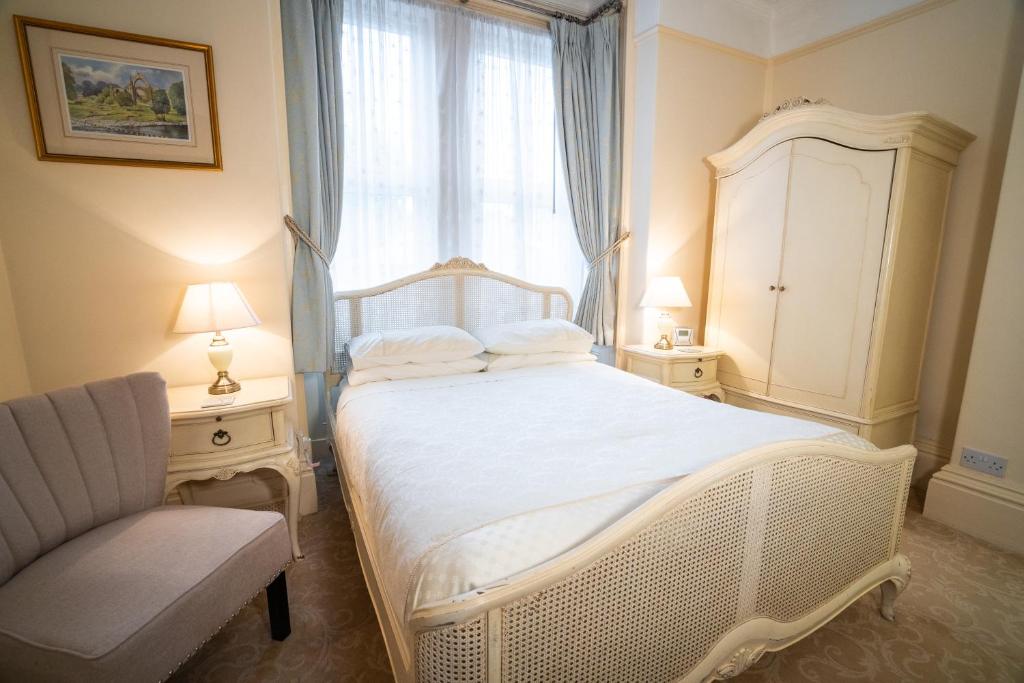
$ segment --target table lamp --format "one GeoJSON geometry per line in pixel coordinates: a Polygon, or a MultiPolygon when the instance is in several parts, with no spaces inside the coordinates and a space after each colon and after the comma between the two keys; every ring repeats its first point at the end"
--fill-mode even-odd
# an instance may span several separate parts
{"type": "Polygon", "coordinates": [[[178,334],[214,332],[208,353],[210,362],[217,371],[217,379],[207,390],[213,395],[233,393],[240,390],[240,384],[229,377],[228,368],[233,356],[232,347],[223,335],[223,331],[255,326],[261,323],[237,285],[231,281],[188,285],[173,331],[178,334]]]}
{"type": "MultiPolygon", "coordinates": [[[[660,276],[655,278],[649,283],[640,303],[640,307],[653,308],[675,308],[688,307],[692,305],[680,278],[676,276],[660,276]]],[[[667,311],[663,311],[659,314],[657,323],[660,338],[654,347],[660,350],[673,350],[673,343],[670,338],[676,323],[667,311]]]]}

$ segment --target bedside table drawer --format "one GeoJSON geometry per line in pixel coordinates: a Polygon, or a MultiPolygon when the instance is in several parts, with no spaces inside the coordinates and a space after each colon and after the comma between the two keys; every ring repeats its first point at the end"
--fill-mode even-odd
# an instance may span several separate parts
{"type": "Polygon", "coordinates": [[[641,358],[630,357],[627,362],[627,372],[634,374],[659,383],[662,383],[662,366],[656,362],[641,358]]]}
{"type": "Polygon", "coordinates": [[[213,418],[199,422],[172,424],[170,452],[172,456],[181,455],[213,453],[273,443],[275,439],[274,427],[271,413],[268,410],[222,417],[219,421],[213,418]]]}
{"type": "Polygon", "coordinates": [[[686,384],[703,383],[715,381],[717,373],[717,359],[707,359],[700,361],[676,363],[672,364],[670,371],[670,380],[672,384],[686,384]]]}

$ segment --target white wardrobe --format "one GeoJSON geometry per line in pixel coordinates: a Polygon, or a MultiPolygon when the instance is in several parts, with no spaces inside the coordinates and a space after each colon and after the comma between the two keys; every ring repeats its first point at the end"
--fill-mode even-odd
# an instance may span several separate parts
{"type": "Polygon", "coordinates": [[[885,447],[912,441],[918,405],[918,386],[951,176],[960,152],[974,137],[950,123],[924,113],[883,116],[858,114],[822,104],[792,108],[767,117],[733,146],[709,158],[718,180],[705,344],[724,349],[717,372],[729,403],[828,422],[885,447]]]}

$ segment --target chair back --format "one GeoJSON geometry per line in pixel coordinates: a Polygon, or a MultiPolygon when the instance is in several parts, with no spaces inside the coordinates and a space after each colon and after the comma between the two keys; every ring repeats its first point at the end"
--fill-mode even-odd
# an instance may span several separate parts
{"type": "Polygon", "coordinates": [[[138,373],[0,403],[0,586],[41,555],[89,530],[116,519],[163,503],[170,434],[170,423],[165,382],[157,373],[138,373]]]}

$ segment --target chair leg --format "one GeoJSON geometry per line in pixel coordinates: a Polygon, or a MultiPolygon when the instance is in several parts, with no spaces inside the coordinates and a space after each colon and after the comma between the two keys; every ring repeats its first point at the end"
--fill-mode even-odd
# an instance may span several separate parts
{"type": "Polygon", "coordinates": [[[291,633],[286,579],[284,570],[266,588],[271,635],[274,640],[283,642],[291,633]]]}

